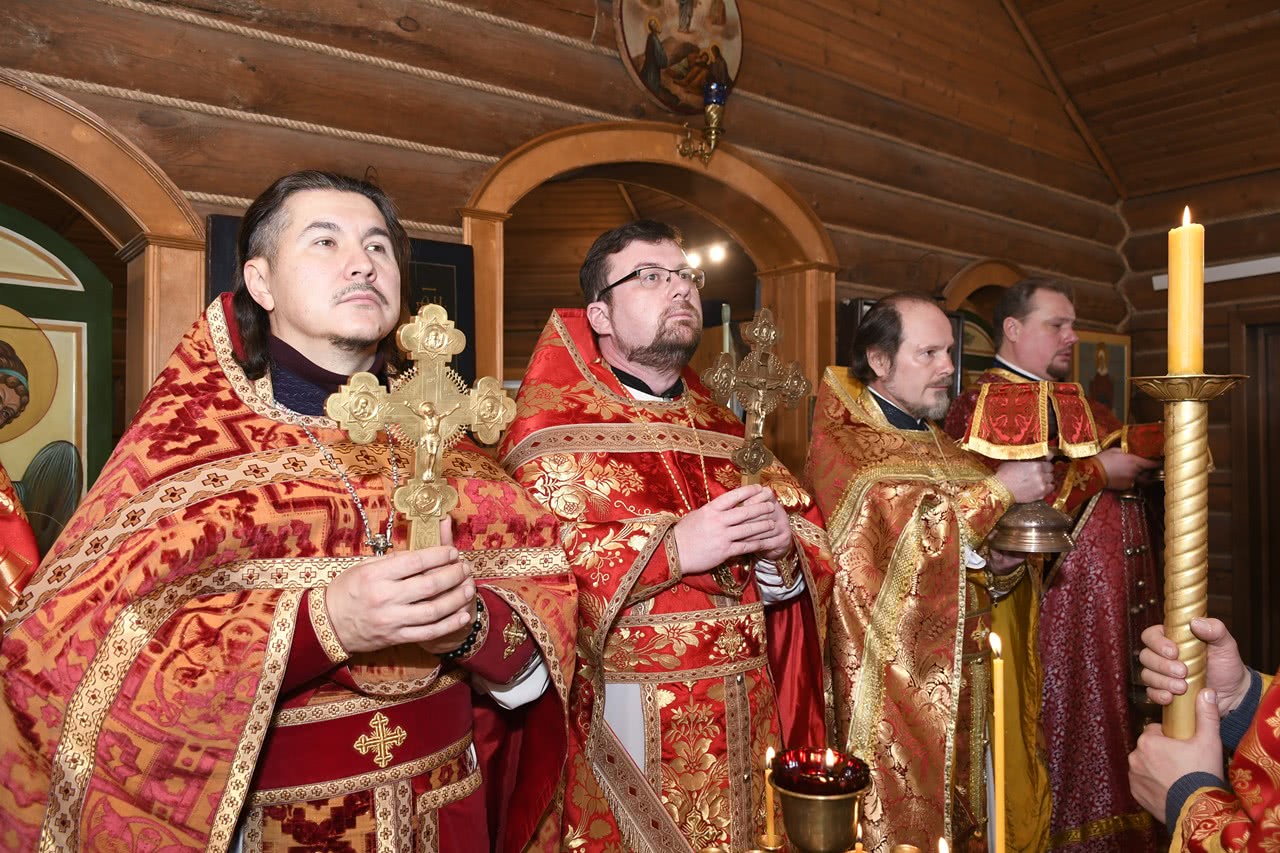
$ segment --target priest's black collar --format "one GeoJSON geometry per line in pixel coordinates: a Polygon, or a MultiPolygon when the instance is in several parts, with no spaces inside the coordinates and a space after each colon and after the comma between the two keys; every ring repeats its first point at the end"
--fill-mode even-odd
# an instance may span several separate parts
{"type": "Polygon", "coordinates": [[[1039,382],[1044,380],[1013,364],[997,356],[992,366],[1006,370],[1032,381],[1039,382]]]}
{"type": "MultiPolygon", "coordinates": [[[[322,416],[326,399],[348,381],[349,377],[329,371],[317,365],[295,349],[273,335],[269,340],[269,349],[273,394],[278,403],[300,414],[322,416]]],[[[385,357],[380,352],[368,370],[385,383],[385,357]]]]}
{"type": "Polygon", "coordinates": [[[885,398],[874,389],[868,386],[869,390],[880,407],[886,419],[892,427],[903,430],[918,431],[925,431],[929,428],[923,418],[916,418],[885,398]]]}
{"type": "Polygon", "coordinates": [[[652,390],[645,381],[609,363],[610,368],[622,385],[634,390],[653,397],[668,401],[675,399],[684,393],[684,385],[682,379],[678,377],[673,385],[664,391],[660,392],[652,390]]]}

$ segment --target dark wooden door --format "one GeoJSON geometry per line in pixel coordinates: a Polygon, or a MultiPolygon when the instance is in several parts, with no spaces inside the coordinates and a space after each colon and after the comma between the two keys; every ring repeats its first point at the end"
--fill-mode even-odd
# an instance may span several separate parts
{"type": "Polygon", "coordinates": [[[1265,672],[1274,672],[1280,663],[1280,311],[1271,310],[1233,319],[1233,370],[1249,374],[1249,380],[1233,392],[1231,428],[1233,463],[1233,520],[1231,629],[1239,642],[1246,661],[1265,672]]]}

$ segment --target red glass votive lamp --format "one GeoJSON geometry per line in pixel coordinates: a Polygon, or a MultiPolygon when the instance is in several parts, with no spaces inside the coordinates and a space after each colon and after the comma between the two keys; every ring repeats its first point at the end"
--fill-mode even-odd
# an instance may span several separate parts
{"type": "Polygon", "coordinates": [[[798,748],[785,751],[775,757],[772,766],[772,781],[778,787],[794,793],[824,796],[856,793],[866,788],[870,780],[869,769],[866,763],[855,756],[830,749],[812,748],[798,748]]]}

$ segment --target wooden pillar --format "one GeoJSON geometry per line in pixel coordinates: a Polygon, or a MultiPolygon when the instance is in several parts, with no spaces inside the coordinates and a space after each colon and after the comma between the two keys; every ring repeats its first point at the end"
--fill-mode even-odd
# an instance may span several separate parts
{"type": "Polygon", "coordinates": [[[118,254],[127,264],[126,367],[126,418],[132,418],[157,375],[178,343],[205,308],[205,247],[203,243],[141,234],[123,247],[118,254]]]}
{"type": "Polygon", "coordinates": [[[504,223],[511,216],[507,213],[465,208],[460,211],[462,215],[464,242],[473,247],[474,267],[475,336],[469,343],[475,351],[477,376],[493,376],[503,380],[504,294],[504,223]]]}
{"type": "MultiPolygon", "coordinates": [[[[825,367],[833,362],[835,355],[835,267],[825,264],[811,263],[759,271],[762,306],[771,310],[781,335],[777,353],[785,361],[798,361],[805,375],[814,385],[815,393],[825,367]]],[[[806,457],[811,429],[812,396],[793,409],[779,409],[770,419],[765,442],[793,473],[800,474],[806,457]]]]}

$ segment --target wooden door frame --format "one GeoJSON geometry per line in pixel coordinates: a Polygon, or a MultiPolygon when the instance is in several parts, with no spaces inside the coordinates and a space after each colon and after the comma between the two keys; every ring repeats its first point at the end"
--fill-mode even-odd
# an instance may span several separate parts
{"type": "Polygon", "coordinates": [[[1267,500],[1280,500],[1280,495],[1267,495],[1264,483],[1249,473],[1280,461],[1259,459],[1261,426],[1255,391],[1259,376],[1253,330],[1260,326],[1280,325],[1280,305],[1232,310],[1229,314],[1229,342],[1232,373],[1250,375],[1251,380],[1231,393],[1232,587],[1231,631],[1237,639],[1246,661],[1260,664],[1264,649],[1269,646],[1273,656],[1277,653],[1274,618],[1268,611],[1269,602],[1260,600],[1253,571],[1262,555],[1256,553],[1255,535],[1262,527],[1261,509],[1267,500]]]}
{"type": "MultiPolygon", "coordinates": [[[[681,157],[675,151],[680,129],[662,122],[607,122],[559,129],[524,144],[495,165],[462,209],[463,238],[475,251],[476,339],[477,373],[500,376],[503,368],[504,224],[519,198],[551,179],[592,169],[592,175],[639,183],[680,198],[720,226],[740,244],[755,263],[762,286],[762,305],[772,310],[782,333],[779,355],[799,361],[806,375],[816,383],[835,356],[835,275],[839,262],[829,235],[814,211],[795,191],[735,146],[722,143],[707,164],[681,157]]],[[[768,437],[771,447],[793,471],[803,464],[808,444],[809,406],[801,406],[772,416],[768,437]]]]}
{"type": "Polygon", "coordinates": [[[27,175],[64,199],[105,234],[127,265],[127,297],[126,416],[130,418],[175,345],[204,308],[205,238],[203,223],[176,186],[149,157],[97,115],[73,101],[13,73],[0,71],[0,163],[27,175]]]}

